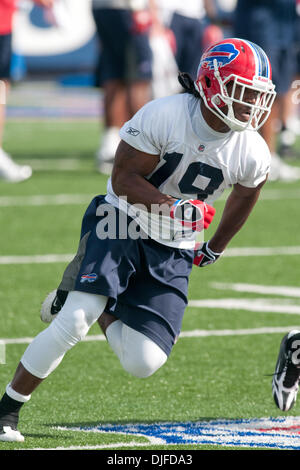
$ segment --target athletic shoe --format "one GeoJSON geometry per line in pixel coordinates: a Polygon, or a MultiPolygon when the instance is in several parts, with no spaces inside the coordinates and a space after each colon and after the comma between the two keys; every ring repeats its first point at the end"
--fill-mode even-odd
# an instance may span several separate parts
{"type": "Polygon", "coordinates": [[[14,162],[10,156],[4,150],[0,148],[0,180],[14,183],[24,181],[30,178],[32,174],[32,170],[30,166],[26,165],[19,165],[14,162]]]}
{"type": "Polygon", "coordinates": [[[295,166],[288,165],[280,158],[278,154],[274,153],[271,158],[271,167],[268,179],[269,181],[273,181],[292,182],[300,180],[300,168],[295,166]]]}
{"type": "Polygon", "coordinates": [[[18,430],[10,428],[12,427],[10,426],[2,426],[4,427],[0,428],[0,441],[5,442],[24,442],[24,437],[18,430]]]}
{"type": "Polygon", "coordinates": [[[98,171],[103,174],[110,175],[112,171],[115,157],[115,153],[120,141],[119,128],[115,127],[110,127],[105,130],[102,137],[100,147],[96,155],[96,166],[98,171]]]}
{"type": "Polygon", "coordinates": [[[293,330],[283,337],[280,347],[274,375],[273,374],[272,386],[273,398],[278,408],[283,411],[289,411],[293,406],[296,400],[299,386],[300,372],[300,331],[296,330],[293,330]]]}
{"type": "MultiPolygon", "coordinates": [[[[0,412],[0,441],[7,442],[24,442],[24,437],[17,429],[19,418],[19,409],[14,411],[10,410],[5,403],[2,402],[6,400],[4,396],[1,401],[0,412]]],[[[6,399],[7,402],[7,396],[6,399]]]]}
{"type": "Polygon", "coordinates": [[[63,306],[67,297],[68,292],[60,290],[54,290],[48,294],[41,307],[40,316],[42,321],[46,323],[51,323],[57,315],[63,306]]]}

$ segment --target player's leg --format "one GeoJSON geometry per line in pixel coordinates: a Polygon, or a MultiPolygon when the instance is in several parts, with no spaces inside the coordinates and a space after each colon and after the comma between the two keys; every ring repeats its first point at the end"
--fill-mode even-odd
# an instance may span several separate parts
{"type": "Polygon", "coordinates": [[[22,181],[30,178],[32,171],[31,167],[27,165],[19,165],[15,163],[9,154],[7,154],[3,148],[3,137],[5,124],[6,110],[6,103],[10,85],[10,68],[12,49],[11,43],[12,43],[12,34],[0,34],[0,180],[13,183],[22,181]]]}
{"type": "Polygon", "coordinates": [[[125,78],[128,36],[126,24],[124,24],[124,17],[126,17],[126,11],[120,9],[94,8],[93,13],[97,34],[101,44],[100,48],[101,52],[99,62],[98,84],[103,91],[104,117],[104,127],[100,141],[100,145],[96,155],[96,166],[98,171],[107,174],[111,174],[116,149],[120,141],[119,131],[122,126],[129,118],[127,107],[127,99],[126,88],[124,78],[125,78]]]}
{"type": "Polygon", "coordinates": [[[0,402],[0,441],[20,441],[24,440],[17,430],[19,412],[23,404],[29,400],[31,394],[35,389],[61,362],[66,352],[81,340],[85,336],[92,325],[99,317],[103,312],[108,299],[104,296],[73,291],[68,294],[66,301],[59,314],[50,325],[50,326],[40,333],[26,349],[21,359],[20,363],[10,384],[6,387],[6,391],[0,402]]]}
{"type": "Polygon", "coordinates": [[[172,250],[168,247],[150,240],[139,240],[140,261],[136,263],[136,275],[131,277],[128,281],[126,289],[118,298],[116,302],[108,302],[105,311],[98,321],[107,338],[108,342],[119,359],[122,366],[129,373],[137,377],[148,377],[160,368],[166,361],[178,337],[185,308],[187,304],[188,278],[192,268],[193,255],[192,250],[172,250]]]}
{"type": "Polygon", "coordinates": [[[132,117],[135,113],[151,99],[152,95],[152,85],[151,85],[153,76],[152,71],[152,50],[150,44],[148,31],[143,33],[135,34],[130,34],[130,40],[127,53],[128,55],[128,61],[126,73],[126,83],[127,101],[128,119],[132,117]]]}
{"type": "Polygon", "coordinates": [[[168,356],[156,343],[142,333],[131,328],[109,313],[104,312],[102,316],[98,320],[99,325],[106,336],[109,344],[119,359],[120,363],[125,371],[136,377],[143,378],[149,377],[159,369],[167,360],[168,356]]]}

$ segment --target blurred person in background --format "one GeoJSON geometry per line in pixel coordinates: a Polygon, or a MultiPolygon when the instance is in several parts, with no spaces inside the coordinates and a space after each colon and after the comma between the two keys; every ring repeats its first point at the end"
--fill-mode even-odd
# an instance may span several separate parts
{"type": "MultiPolygon", "coordinates": [[[[300,136],[300,0],[296,0],[296,8],[297,16],[295,24],[295,38],[296,60],[296,68],[295,79],[292,84],[290,92],[290,102],[291,108],[285,119],[286,128],[283,129],[280,135],[280,143],[282,154],[292,155],[293,151],[291,148],[295,142],[297,136],[300,136]]],[[[296,156],[299,158],[299,152],[296,156]]]]}
{"type": "Polygon", "coordinates": [[[300,169],[286,164],[278,153],[279,146],[277,139],[280,131],[286,129],[288,119],[292,111],[291,95],[290,91],[296,72],[296,50],[295,46],[296,14],[296,0],[238,0],[234,16],[234,35],[251,41],[262,47],[266,52],[272,65],[273,73],[273,81],[276,86],[277,96],[269,119],[260,131],[269,146],[272,156],[272,162],[269,180],[274,181],[279,180],[288,182],[300,180],[300,169]]]}
{"type": "MultiPolygon", "coordinates": [[[[31,167],[27,165],[19,165],[15,163],[9,154],[7,154],[3,148],[3,137],[5,124],[6,102],[10,86],[10,72],[12,53],[12,42],[13,20],[14,14],[18,6],[17,0],[0,0],[0,79],[1,83],[0,92],[0,180],[8,182],[20,182],[26,180],[31,177],[32,173],[31,167]]],[[[55,0],[34,0],[37,5],[50,8],[55,0]]]]}
{"type": "Polygon", "coordinates": [[[175,58],[179,70],[190,74],[194,78],[196,77],[199,61],[203,51],[213,42],[220,41],[223,37],[221,30],[215,28],[209,32],[204,36],[206,29],[215,18],[216,14],[215,2],[210,0],[156,0],[158,10],[159,10],[162,23],[174,33],[175,45],[175,58]]]}
{"type": "Polygon", "coordinates": [[[146,103],[151,99],[152,62],[152,53],[149,41],[149,34],[151,26],[151,14],[148,0],[92,0],[92,10],[100,43],[100,52],[97,81],[98,86],[103,89],[104,107],[104,128],[99,149],[96,156],[96,165],[99,172],[110,175],[112,169],[115,152],[120,140],[119,133],[120,128],[146,103]]]}
{"type": "Polygon", "coordinates": [[[223,37],[220,29],[208,31],[204,45],[202,44],[203,34],[208,23],[208,16],[213,17],[215,13],[214,2],[206,0],[188,0],[184,3],[180,0],[92,0],[92,9],[100,44],[100,55],[98,67],[97,84],[103,89],[104,101],[104,130],[96,156],[97,170],[107,175],[111,173],[116,149],[120,141],[119,131],[123,124],[129,119],[149,100],[180,91],[177,79],[177,69],[189,73],[195,78],[202,50],[209,45],[207,41],[213,37],[216,42],[223,37]],[[163,80],[167,83],[157,83],[163,80]]]}

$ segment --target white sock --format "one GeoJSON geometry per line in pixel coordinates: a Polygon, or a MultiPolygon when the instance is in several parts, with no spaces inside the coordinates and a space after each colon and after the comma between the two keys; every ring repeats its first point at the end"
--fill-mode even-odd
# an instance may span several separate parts
{"type": "Polygon", "coordinates": [[[19,393],[12,389],[11,384],[9,383],[6,388],[6,392],[8,396],[14,400],[24,403],[28,402],[30,400],[31,396],[32,395],[23,395],[19,393]]]}

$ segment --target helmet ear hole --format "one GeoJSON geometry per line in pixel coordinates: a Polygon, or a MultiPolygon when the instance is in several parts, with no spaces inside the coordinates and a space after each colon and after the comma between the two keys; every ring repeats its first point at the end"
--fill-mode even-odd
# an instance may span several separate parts
{"type": "Polygon", "coordinates": [[[211,79],[210,81],[209,77],[205,76],[205,79],[206,85],[209,89],[211,85],[211,79]]]}

